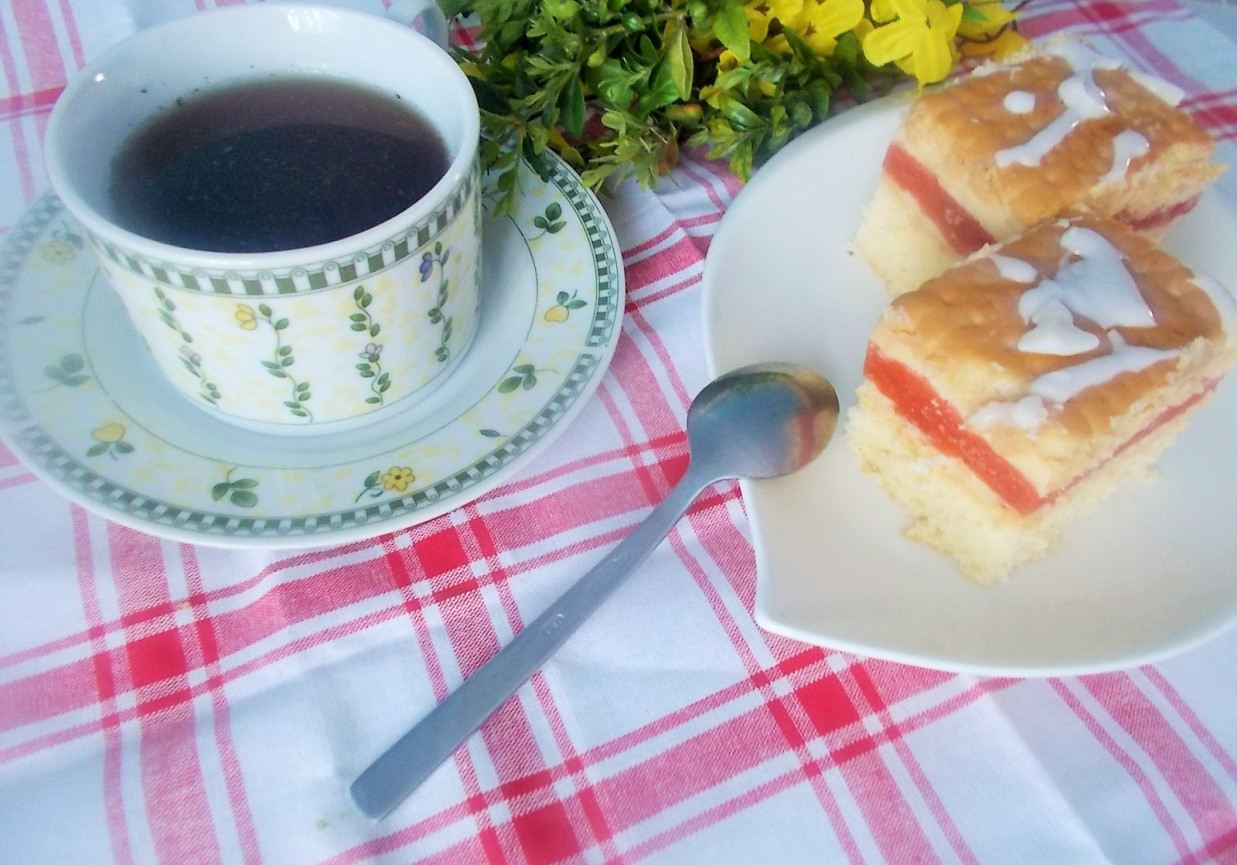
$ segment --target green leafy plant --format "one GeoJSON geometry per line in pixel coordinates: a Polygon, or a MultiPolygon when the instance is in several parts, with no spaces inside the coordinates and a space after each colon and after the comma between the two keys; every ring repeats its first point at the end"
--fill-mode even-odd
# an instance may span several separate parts
{"type": "Polygon", "coordinates": [[[473,83],[482,115],[481,163],[492,175],[498,211],[509,209],[519,188],[519,165],[523,159],[544,178],[548,173],[546,151],[555,151],[578,170],[589,188],[632,175],[646,186],[675,165],[683,148],[702,148],[709,158],[726,159],[737,176],[748,179],[755,165],[833,112],[840,98],[858,102],[889,90],[898,80],[944,77],[965,41],[979,53],[1012,49],[1011,15],[995,0],[761,0],[745,4],[737,0],[438,0],[448,16],[467,14],[479,23],[478,48],[455,47],[456,58],[473,83]],[[939,50],[921,52],[946,59],[928,71],[914,49],[897,46],[924,44],[939,50]],[[865,37],[884,28],[872,44],[882,46],[879,66],[864,54],[865,37]]]}

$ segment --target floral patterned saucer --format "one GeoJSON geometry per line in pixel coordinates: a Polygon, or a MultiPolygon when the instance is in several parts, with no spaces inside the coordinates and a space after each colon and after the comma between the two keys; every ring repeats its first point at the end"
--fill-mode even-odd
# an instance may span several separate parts
{"type": "Polygon", "coordinates": [[[76,225],[51,193],[40,199],[10,234],[0,255],[0,435],[19,458],[58,492],[119,523],[172,539],[217,546],[280,548],[318,546],[377,535],[428,520],[473,500],[504,481],[563,430],[596,388],[614,350],[624,303],[624,274],[614,231],[597,201],[565,164],[555,161],[548,182],[526,171],[523,192],[510,215],[485,217],[481,322],[472,346],[449,381],[425,399],[359,428],[288,437],[235,427],[196,407],[164,381],[101,274],[76,225]]]}

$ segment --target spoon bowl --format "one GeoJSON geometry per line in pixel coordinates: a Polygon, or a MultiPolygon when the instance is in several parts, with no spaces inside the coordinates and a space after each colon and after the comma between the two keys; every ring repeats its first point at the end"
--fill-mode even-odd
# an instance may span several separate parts
{"type": "Polygon", "coordinates": [[[359,775],[349,791],[361,811],[372,818],[384,817],[465,741],[528,677],[532,675],[636,568],[666,536],[701,491],[715,481],[731,477],[766,478],[787,474],[808,464],[826,447],[835,430],[839,409],[836,393],[828,380],[802,367],[777,362],[745,367],[717,378],[702,390],[689,409],[686,430],[692,459],[682,479],[636,529],[508,644],[359,775]]]}
{"type": "Polygon", "coordinates": [[[783,363],[767,363],[751,366],[720,376],[701,391],[688,410],[687,429],[691,458],[696,465],[707,464],[722,477],[767,478],[792,473],[813,460],[827,446],[834,433],[839,414],[838,397],[829,380],[801,366],[783,363]]]}

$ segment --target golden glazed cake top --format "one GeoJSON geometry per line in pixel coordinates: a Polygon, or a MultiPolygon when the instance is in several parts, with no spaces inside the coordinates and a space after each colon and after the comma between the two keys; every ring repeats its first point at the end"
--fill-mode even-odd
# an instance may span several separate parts
{"type": "Polygon", "coordinates": [[[1237,304],[1221,285],[1195,275],[1182,263],[1116,221],[1079,215],[1041,225],[1002,246],[990,248],[890,303],[870,338],[872,346],[921,377],[962,416],[968,430],[982,437],[1044,493],[1055,490],[1106,458],[1168,408],[1188,401],[1221,375],[1237,354],[1237,304]]]}
{"type": "Polygon", "coordinates": [[[1136,219],[1152,215],[1154,209],[1196,196],[1224,167],[1207,162],[1215,148],[1212,139],[1175,105],[1182,94],[1160,81],[1131,71],[1075,42],[1062,42],[1045,51],[1034,51],[1016,63],[984,66],[954,84],[924,95],[912,106],[895,140],[937,176],[945,189],[999,237],[1057,214],[1079,201],[1092,201],[1092,208],[1111,216],[1130,209],[1136,219]]]}

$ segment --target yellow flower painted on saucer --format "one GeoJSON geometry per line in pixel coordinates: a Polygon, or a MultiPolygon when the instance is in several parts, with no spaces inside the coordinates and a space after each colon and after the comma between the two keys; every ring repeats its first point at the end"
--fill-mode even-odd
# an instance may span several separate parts
{"type": "Polygon", "coordinates": [[[863,52],[870,62],[878,66],[894,63],[905,72],[915,77],[921,86],[941,81],[947,76],[955,61],[957,49],[954,41],[964,10],[962,2],[947,6],[940,0],[873,0],[870,10],[873,20],[886,22],[874,28],[862,41],[863,52]]]}
{"type": "Polygon", "coordinates": [[[245,330],[255,330],[258,324],[256,311],[247,304],[238,304],[237,308],[234,315],[240,327],[245,330]]]}
{"type": "Polygon", "coordinates": [[[411,468],[407,466],[393,466],[381,475],[381,481],[384,489],[388,491],[404,492],[411,483],[415,481],[415,476],[411,468]]]}
{"type": "Polygon", "coordinates": [[[865,6],[863,0],[805,0],[799,13],[788,25],[803,38],[816,54],[823,56],[831,56],[836,48],[838,37],[856,27],[864,17],[865,6]]]}
{"type": "Polygon", "coordinates": [[[124,440],[127,430],[121,423],[111,422],[102,425],[91,430],[91,437],[96,441],[86,452],[87,456],[93,457],[107,454],[114,459],[127,454],[133,453],[135,449],[133,445],[124,440]]]}
{"type": "Polygon", "coordinates": [[[125,427],[118,423],[112,422],[96,428],[91,431],[91,436],[96,440],[103,443],[112,444],[119,441],[124,438],[126,431],[125,427]]]}

